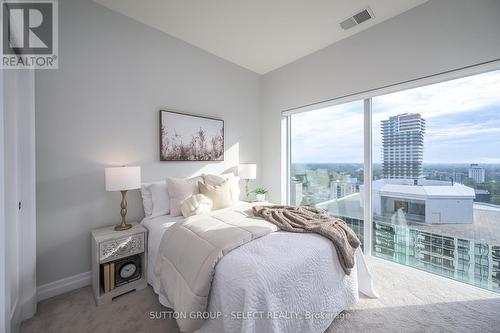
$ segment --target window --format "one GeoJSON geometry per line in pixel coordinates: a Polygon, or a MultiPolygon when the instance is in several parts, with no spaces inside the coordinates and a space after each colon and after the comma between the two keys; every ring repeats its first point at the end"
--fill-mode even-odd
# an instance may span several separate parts
{"type": "Polygon", "coordinates": [[[498,260],[490,255],[491,249],[500,245],[500,150],[500,121],[498,115],[500,108],[500,70],[372,98],[373,118],[373,153],[380,151],[380,160],[374,158],[373,203],[373,216],[374,230],[382,230],[381,226],[388,227],[382,232],[374,232],[373,255],[395,261],[493,290],[500,291],[498,280],[500,273],[498,260]]]}
{"type": "Polygon", "coordinates": [[[344,219],[363,241],[363,210],[359,203],[359,188],[363,183],[364,179],[363,156],[363,104],[361,100],[355,102],[301,113],[290,116],[291,153],[290,178],[290,203],[293,204],[318,207],[328,211],[331,215],[344,219]]]}
{"type": "Polygon", "coordinates": [[[350,225],[374,256],[428,271],[494,291],[500,292],[500,149],[500,71],[485,73],[370,98],[364,108],[362,100],[289,116],[290,126],[290,203],[320,207],[337,217],[343,218],[350,225]],[[366,185],[364,181],[364,169],[369,167],[374,177],[371,183],[372,229],[364,223],[365,210],[370,209],[364,203],[366,185]],[[367,112],[372,118],[372,147],[364,146],[363,120],[367,112]],[[372,150],[372,164],[365,165],[362,152],[372,150]]]}

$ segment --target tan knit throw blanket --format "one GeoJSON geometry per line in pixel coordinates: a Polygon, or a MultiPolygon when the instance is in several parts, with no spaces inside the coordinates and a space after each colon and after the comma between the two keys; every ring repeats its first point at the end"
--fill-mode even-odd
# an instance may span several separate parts
{"type": "Polygon", "coordinates": [[[343,220],[328,216],[324,211],[316,208],[299,206],[253,206],[253,215],[261,217],[274,224],[282,230],[291,232],[302,233],[317,233],[331,240],[337,251],[340,263],[345,273],[349,275],[355,264],[355,252],[360,244],[360,241],[352,230],[343,220]]]}

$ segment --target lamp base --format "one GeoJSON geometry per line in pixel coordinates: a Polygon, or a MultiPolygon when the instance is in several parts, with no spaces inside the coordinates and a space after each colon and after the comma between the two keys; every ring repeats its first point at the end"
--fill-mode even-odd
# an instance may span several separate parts
{"type": "Polygon", "coordinates": [[[127,205],[126,196],[127,190],[126,190],[121,191],[122,196],[121,207],[120,215],[121,213],[121,224],[115,226],[113,230],[118,231],[128,230],[128,229],[132,228],[132,225],[130,224],[125,223],[125,217],[127,213],[127,205]]]}
{"type": "Polygon", "coordinates": [[[127,223],[123,224],[120,224],[115,226],[114,229],[116,231],[120,231],[127,230],[133,227],[132,226],[131,224],[126,224],[127,223]]]}
{"type": "Polygon", "coordinates": [[[246,183],[245,185],[246,199],[247,202],[251,202],[250,198],[249,183],[250,180],[249,179],[245,179],[246,183]]]}

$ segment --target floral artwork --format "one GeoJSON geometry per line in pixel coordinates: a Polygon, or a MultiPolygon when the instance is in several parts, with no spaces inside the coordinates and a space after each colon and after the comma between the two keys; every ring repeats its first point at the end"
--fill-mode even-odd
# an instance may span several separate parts
{"type": "Polygon", "coordinates": [[[161,110],[160,113],[160,161],[224,161],[224,121],[222,120],[161,110]]]}

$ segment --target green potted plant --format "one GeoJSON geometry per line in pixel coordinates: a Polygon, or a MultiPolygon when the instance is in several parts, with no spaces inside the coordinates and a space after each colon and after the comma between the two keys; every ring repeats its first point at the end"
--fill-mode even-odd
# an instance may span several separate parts
{"type": "Polygon", "coordinates": [[[256,201],[261,202],[265,201],[266,193],[268,193],[268,190],[265,188],[261,187],[257,187],[254,191],[256,195],[256,201]]]}

